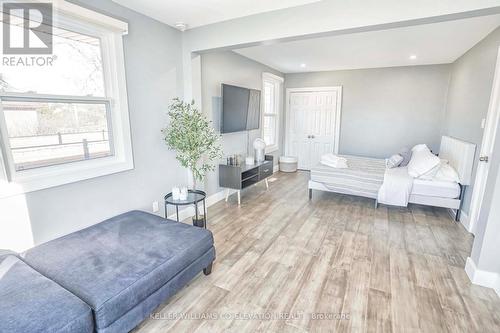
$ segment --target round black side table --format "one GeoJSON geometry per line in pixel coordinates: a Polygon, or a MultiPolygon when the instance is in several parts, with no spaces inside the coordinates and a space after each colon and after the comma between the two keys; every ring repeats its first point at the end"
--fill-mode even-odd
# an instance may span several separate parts
{"type": "Polygon", "coordinates": [[[194,205],[195,211],[195,218],[197,222],[199,219],[199,212],[198,205],[201,201],[203,204],[203,226],[206,230],[207,225],[206,202],[205,203],[206,197],[206,192],[199,190],[188,190],[188,195],[186,200],[174,200],[172,193],[168,193],[164,198],[165,204],[165,218],[168,218],[168,205],[173,205],[176,209],[177,222],[179,222],[179,206],[183,206],[194,205]]]}

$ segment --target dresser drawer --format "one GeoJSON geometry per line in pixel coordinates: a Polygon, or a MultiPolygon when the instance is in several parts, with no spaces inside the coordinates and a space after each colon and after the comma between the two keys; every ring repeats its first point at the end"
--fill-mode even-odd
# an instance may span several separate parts
{"type": "Polygon", "coordinates": [[[262,180],[272,175],[273,173],[273,165],[271,161],[265,163],[259,167],[260,171],[259,170],[260,176],[260,180],[262,180]]]}

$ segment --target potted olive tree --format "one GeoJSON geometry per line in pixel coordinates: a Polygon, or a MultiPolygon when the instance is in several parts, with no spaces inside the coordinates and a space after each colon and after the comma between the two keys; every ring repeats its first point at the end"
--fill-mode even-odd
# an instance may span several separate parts
{"type": "Polygon", "coordinates": [[[169,107],[170,122],[167,128],[162,130],[166,144],[168,148],[176,151],[176,158],[182,166],[188,169],[190,173],[190,184],[188,184],[192,189],[196,189],[196,182],[203,180],[207,172],[215,170],[214,160],[222,158],[222,149],[219,141],[220,136],[213,127],[211,121],[195,107],[194,102],[188,103],[183,101],[176,97],[169,107]]]}

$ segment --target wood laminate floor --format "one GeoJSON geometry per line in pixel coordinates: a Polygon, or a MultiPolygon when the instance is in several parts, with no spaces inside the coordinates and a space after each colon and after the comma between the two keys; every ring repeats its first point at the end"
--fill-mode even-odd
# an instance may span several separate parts
{"type": "Polygon", "coordinates": [[[263,183],[243,192],[241,208],[236,205],[236,195],[231,196],[229,203],[221,202],[209,208],[209,227],[214,233],[217,255],[212,274],[208,277],[201,274],[187,286],[161,306],[134,331],[142,332],[500,332],[500,300],[493,290],[471,284],[463,269],[474,239],[461,225],[453,222],[445,210],[414,205],[407,209],[381,207],[375,209],[373,200],[333,194],[315,192],[313,200],[308,201],[307,188],[308,173],[301,172],[293,174],[277,173],[267,192],[263,183]]]}

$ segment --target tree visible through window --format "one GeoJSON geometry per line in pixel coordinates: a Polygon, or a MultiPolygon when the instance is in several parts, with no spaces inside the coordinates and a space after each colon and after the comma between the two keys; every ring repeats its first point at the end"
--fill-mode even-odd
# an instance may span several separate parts
{"type": "Polygon", "coordinates": [[[74,4],[69,1],[58,1],[54,6],[52,19],[45,20],[46,12],[27,10],[8,10],[0,16],[5,31],[9,31],[9,41],[21,54],[5,54],[0,65],[0,198],[44,189],[134,169],[128,106],[123,41],[128,32],[128,23],[74,4]],[[26,27],[37,27],[41,24],[54,24],[37,31],[44,36],[35,33],[27,34],[29,43],[25,39],[26,27]],[[50,54],[30,54],[40,51],[40,47],[50,45],[50,54]]]}
{"type": "MultiPolygon", "coordinates": [[[[54,27],[53,32],[53,61],[51,65],[39,66],[8,66],[2,63],[0,65],[0,75],[1,88],[3,92],[45,94],[75,96],[86,96],[105,97],[103,66],[100,38],[89,36],[54,27]]],[[[14,37],[23,36],[18,32],[14,37]]],[[[13,26],[12,30],[22,28],[13,26]]]]}
{"type": "MultiPolygon", "coordinates": [[[[113,152],[112,142],[110,134],[109,101],[106,97],[103,64],[100,38],[58,28],[54,28],[54,60],[51,66],[7,66],[2,64],[0,68],[0,87],[2,94],[2,108],[8,135],[9,147],[16,171],[111,156],[113,152]]],[[[15,26],[11,29],[22,29],[15,26]]]]}

